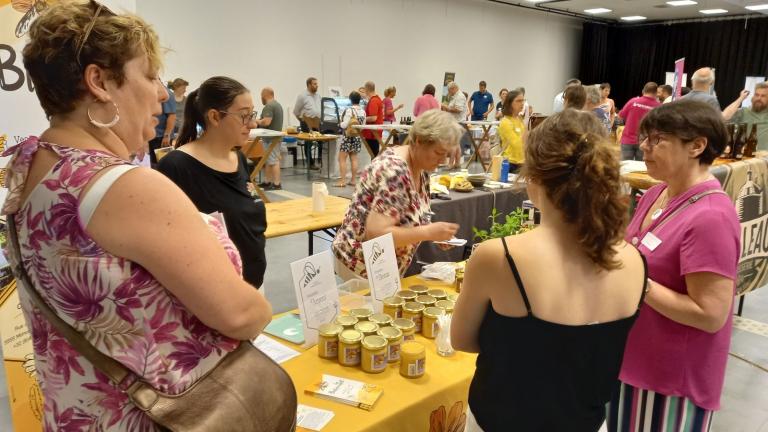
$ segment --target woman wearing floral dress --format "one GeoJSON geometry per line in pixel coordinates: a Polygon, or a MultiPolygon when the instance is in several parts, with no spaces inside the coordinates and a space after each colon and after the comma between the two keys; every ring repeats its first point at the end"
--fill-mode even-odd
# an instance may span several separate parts
{"type": "MultiPolygon", "coordinates": [[[[271,308],[263,296],[240,278],[240,257],[216,220],[201,216],[183,192],[159,172],[130,165],[131,156],[145,147],[154,134],[155,116],[168,93],[157,75],[160,65],[159,46],[155,32],[140,17],[114,14],[96,2],[55,2],[32,24],[22,57],[51,126],[38,137],[32,137],[4,153],[10,157],[9,195],[2,212],[15,219],[22,255],[11,254],[12,263],[22,262],[35,288],[57,315],[80,332],[98,350],[123,364],[133,374],[129,380],[142,380],[161,391],[175,395],[186,390],[244,340],[253,339],[271,318],[271,308]]],[[[159,428],[81,354],[35,308],[23,289],[19,291],[20,301],[32,335],[37,373],[44,399],[43,422],[45,431],[153,431],[159,428]]]]}
{"type": "Polygon", "coordinates": [[[349,185],[353,187],[356,183],[356,178],[358,170],[358,154],[361,150],[362,140],[358,131],[346,131],[351,121],[354,117],[360,125],[365,124],[366,115],[365,111],[360,106],[361,96],[357,91],[353,91],[349,96],[352,105],[343,111],[340,125],[344,133],[339,150],[338,160],[339,164],[340,180],[333,186],[341,188],[345,186],[346,182],[346,176],[347,158],[350,158],[351,171],[349,185]]]}
{"type": "Polygon", "coordinates": [[[406,271],[420,241],[439,241],[451,239],[458,229],[458,225],[445,222],[430,223],[429,172],[434,171],[457,146],[462,130],[450,114],[436,110],[430,110],[419,116],[410,131],[405,145],[389,148],[372,161],[364,171],[341,226],[333,242],[337,273],[344,279],[367,276],[362,251],[362,242],[390,233],[393,237],[397,262],[401,275],[406,271]]]}

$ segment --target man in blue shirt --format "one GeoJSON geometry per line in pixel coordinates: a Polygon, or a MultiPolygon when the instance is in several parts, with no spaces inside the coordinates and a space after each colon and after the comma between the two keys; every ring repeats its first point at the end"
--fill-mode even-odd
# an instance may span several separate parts
{"type": "Polygon", "coordinates": [[[474,92],[470,99],[471,121],[482,121],[487,119],[487,117],[493,109],[493,96],[486,89],[486,81],[480,81],[479,86],[479,91],[474,92]]]}
{"type": "Polygon", "coordinates": [[[169,88],[168,90],[169,96],[167,100],[162,103],[162,113],[157,116],[158,122],[156,129],[156,137],[149,141],[149,154],[152,167],[157,166],[157,159],[154,151],[162,147],[171,146],[171,134],[174,129],[176,117],[176,103],[174,95],[169,88]]]}

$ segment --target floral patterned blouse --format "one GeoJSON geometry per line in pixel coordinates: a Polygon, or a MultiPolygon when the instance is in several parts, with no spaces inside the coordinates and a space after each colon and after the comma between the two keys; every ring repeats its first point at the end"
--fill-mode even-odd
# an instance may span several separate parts
{"type": "MultiPolygon", "coordinates": [[[[333,242],[333,251],[336,257],[355,273],[363,277],[367,277],[361,244],[366,240],[366,228],[365,224],[368,214],[372,211],[389,216],[397,221],[397,226],[412,227],[428,224],[430,219],[429,176],[425,172],[421,174],[421,188],[417,190],[407,163],[390,148],[386,150],[373,160],[363,172],[349,208],[333,242]]],[[[395,249],[400,275],[404,274],[410,264],[418,244],[410,244],[395,249]]]]}
{"type": "MultiPolygon", "coordinates": [[[[10,192],[1,213],[14,216],[18,230],[23,265],[41,296],[61,318],[83,334],[98,350],[120,362],[135,374],[125,386],[140,378],[160,391],[175,394],[182,392],[218,363],[221,358],[238,346],[239,342],[224,336],[205,325],[190,312],[146,270],[138,264],[105,251],[86,233],[79,216],[79,200],[84,187],[103,168],[128,163],[107,153],[91,150],[85,151],[42,142],[32,137],[5,152],[5,156],[12,156],[8,181],[10,192]],[[61,158],[33,190],[26,202],[20,200],[34,154],[40,147],[55,152],[61,158]]],[[[37,373],[44,399],[44,430],[49,431],[152,431],[159,429],[144,413],[132,404],[125,393],[99,372],[58,333],[31,302],[23,289],[19,289],[20,300],[33,341],[37,373]]],[[[234,266],[241,272],[240,255],[213,218],[204,217],[225,248],[234,266]]],[[[18,257],[10,256],[11,262],[18,262],[18,257]]]]}

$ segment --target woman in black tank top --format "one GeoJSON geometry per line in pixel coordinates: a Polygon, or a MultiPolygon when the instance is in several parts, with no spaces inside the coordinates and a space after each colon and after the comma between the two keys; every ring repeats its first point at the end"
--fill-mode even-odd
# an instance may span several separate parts
{"type": "Polygon", "coordinates": [[[637,251],[622,241],[627,214],[626,203],[620,194],[618,157],[609,146],[604,128],[592,114],[570,109],[546,119],[527,139],[522,175],[529,183],[529,196],[542,212],[542,225],[529,233],[505,239],[488,241],[477,249],[467,266],[464,288],[455,309],[451,334],[455,349],[478,353],[477,368],[470,387],[467,431],[567,432],[593,432],[599,429],[604,419],[605,406],[615,389],[627,335],[635,320],[645,287],[645,261],[637,251]]]}

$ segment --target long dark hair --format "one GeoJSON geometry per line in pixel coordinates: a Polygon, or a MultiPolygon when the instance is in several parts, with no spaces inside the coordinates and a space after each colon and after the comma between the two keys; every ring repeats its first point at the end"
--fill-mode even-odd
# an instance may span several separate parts
{"type": "Polygon", "coordinates": [[[197,89],[188,94],[184,112],[184,121],[177,142],[177,148],[198,138],[196,126],[200,125],[204,131],[207,127],[205,115],[210,109],[225,111],[231,106],[237,96],[249,91],[243,84],[229,77],[217,76],[208,79],[197,89]]]}

